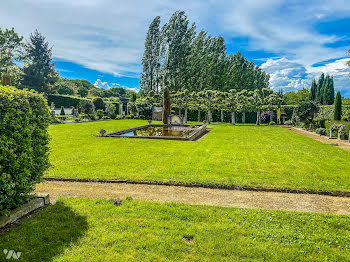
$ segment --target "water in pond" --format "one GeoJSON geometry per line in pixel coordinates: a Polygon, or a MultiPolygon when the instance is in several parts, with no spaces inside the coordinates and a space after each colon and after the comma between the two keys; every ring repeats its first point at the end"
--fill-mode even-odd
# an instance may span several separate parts
{"type": "Polygon", "coordinates": [[[164,136],[183,137],[187,137],[195,128],[196,127],[184,126],[150,126],[152,127],[148,127],[123,134],[120,136],[155,136],[160,137],[164,136]]]}

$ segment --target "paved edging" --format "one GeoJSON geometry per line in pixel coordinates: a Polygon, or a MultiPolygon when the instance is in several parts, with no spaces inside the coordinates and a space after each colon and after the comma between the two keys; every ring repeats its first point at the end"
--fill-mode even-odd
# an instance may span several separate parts
{"type": "Polygon", "coordinates": [[[7,216],[1,216],[0,219],[0,229],[12,223],[26,215],[30,213],[39,208],[49,204],[50,200],[49,195],[45,195],[47,196],[38,196],[34,199],[15,209],[7,216]]]}
{"type": "Polygon", "coordinates": [[[74,178],[52,177],[44,177],[44,181],[51,181],[74,182],[97,183],[119,183],[130,184],[151,185],[174,186],[188,187],[199,188],[220,189],[229,190],[242,190],[247,191],[268,192],[290,193],[299,194],[309,194],[324,195],[342,197],[350,197],[350,192],[334,191],[319,191],[315,190],[293,189],[276,188],[256,187],[232,185],[208,184],[196,183],[189,183],[170,181],[166,182],[162,181],[148,181],[126,180],[102,179],[74,178]]]}

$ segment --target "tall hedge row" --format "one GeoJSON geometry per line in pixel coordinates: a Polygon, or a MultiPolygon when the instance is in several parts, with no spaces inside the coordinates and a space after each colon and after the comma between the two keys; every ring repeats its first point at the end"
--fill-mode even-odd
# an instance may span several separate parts
{"type": "Polygon", "coordinates": [[[76,108],[77,108],[80,101],[90,101],[90,100],[82,98],[62,95],[50,94],[52,95],[48,95],[47,100],[48,100],[48,104],[51,105],[52,101],[54,103],[56,108],[60,108],[62,106],[65,108],[70,108],[74,106],[76,108]]]}
{"type": "Polygon", "coordinates": [[[6,87],[0,86],[0,215],[5,215],[11,210],[19,206],[27,201],[31,198],[30,193],[34,190],[36,182],[39,183],[45,171],[49,166],[49,162],[48,157],[49,149],[48,145],[49,141],[48,129],[50,121],[50,115],[46,99],[33,91],[19,90],[13,87],[6,87]]]}

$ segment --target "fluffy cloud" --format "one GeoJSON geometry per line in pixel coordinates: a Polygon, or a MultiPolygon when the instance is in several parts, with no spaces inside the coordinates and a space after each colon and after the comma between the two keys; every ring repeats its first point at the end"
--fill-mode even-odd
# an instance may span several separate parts
{"type": "MultiPolygon", "coordinates": [[[[348,40],[340,35],[320,33],[313,26],[319,22],[349,17],[350,7],[347,0],[320,1],[316,0],[305,1],[301,0],[292,1],[282,0],[251,0],[233,1],[221,0],[211,1],[191,0],[165,1],[153,0],[145,1],[141,0],[127,1],[103,0],[80,0],[76,1],[66,0],[10,0],[4,5],[0,27],[13,27],[22,35],[27,36],[37,28],[43,33],[54,47],[54,57],[73,62],[98,71],[112,74],[116,76],[138,77],[141,70],[141,60],[144,46],[144,40],[149,24],[156,15],[160,15],[163,23],[181,6],[186,12],[192,21],[196,21],[198,30],[203,28],[213,35],[222,35],[228,43],[234,42],[236,37],[249,39],[245,50],[259,50],[269,52],[289,59],[283,70],[275,69],[272,78],[272,85],[280,85],[291,90],[307,84],[302,76],[298,81],[298,75],[313,73],[312,65],[322,61],[344,57],[346,48],[339,48],[331,47],[334,42],[348,40]]],[[[272,65],[264,65],[272,72],[272,65]]],[[[282,61],[276,61],[282,66],[282,61]]]]}
{"type": "Polygon", "coordinates": [[[319,77],[321,73],[329,74],[334,76],[335,87],[336,91],[341,91],[343,95],[350,96],[350,79],[348,75],[350,71],[350,68],[345,65],[346,59],[339,59],[316,66],[311,66],[307,68],[302,64],[284,57],[280,58],[269,59],[261,65],[262,69],[270,74],[270,87],[275,90],[283,89],[285,92],[294,91],[304,88],[310,88],[312,79],[319,77]]]}
{"type": "Polygon", "coordinates": [[[98,78],[94,84],[95,87],[103,89],[110,89],[110,87],[108,83],[107,82],[103,82],[99,79],[98,78]]]}

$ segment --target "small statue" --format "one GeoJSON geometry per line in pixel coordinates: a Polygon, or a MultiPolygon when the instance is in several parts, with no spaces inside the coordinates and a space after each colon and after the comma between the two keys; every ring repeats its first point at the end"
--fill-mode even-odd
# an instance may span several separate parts
{"type": "Polygon", "coordinates": [[[149,125],[151,125],[152,121],[153,120],[148,120],[149,125]]]}
{"type": "Polygon", "coordinates": [[[55,112],[56,111],[52,110],[50,112],[51,117],[54,118],[55,118],[55,112]]]}
{"type": "Polygon", "coordinates": [[[78,119],[79,115],[78,109],[73,109],[73,115],[76,119],[77,117],[78,119]]]}
{"type": "Polygon", "coordinates": [[[100,135],[103,137],[105,135],[106,131],[107,130],[101,129],[100,131],[100,135]]]}
{"type": "Polygon", "coordinates": [[[341,125],[338,131],[338,138],[339,140],[343,140],[344,138],[344,127],[346,126],[342,125],[341,125]]]}

